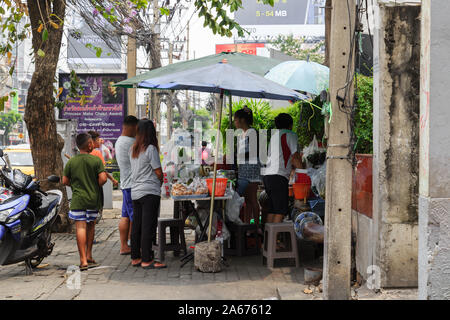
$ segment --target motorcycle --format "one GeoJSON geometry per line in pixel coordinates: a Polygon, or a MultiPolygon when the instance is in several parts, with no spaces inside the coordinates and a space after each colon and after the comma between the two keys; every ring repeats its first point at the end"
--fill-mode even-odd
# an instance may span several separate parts
{"type": "MultiPolygon", "coordinates": [[[[0,265],[8,265],[21,262],[25,262],[27,276],[32,274],[32,270],[38,266],[45,257],[49,256],[52,252],[54,245],[51,241],[51,230],[58,216],[63,197],[62,191],[52,190],[45,192],[41,190],[39,181],[34,181],[32,177],[23,173],[19,170],[10,168],[9,161],[5,160],[3,150],[0,149],[0,158],[6,164],[0,170],[0,219],[0,265]]],[[[49,176],[48,181],[58,184],[61,179],[57,176],[49,176]]]]}

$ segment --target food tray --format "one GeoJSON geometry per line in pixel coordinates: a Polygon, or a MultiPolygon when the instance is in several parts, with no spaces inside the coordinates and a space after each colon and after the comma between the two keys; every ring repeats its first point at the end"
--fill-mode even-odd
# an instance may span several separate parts
{"type": "Polygon", "coordinates": [[[175,196],[171,195],[172,199],[176,200],[195,199],[200,199],[209,198],[209,194],[205,194],[201,195],[185,195],[175,196]]]}

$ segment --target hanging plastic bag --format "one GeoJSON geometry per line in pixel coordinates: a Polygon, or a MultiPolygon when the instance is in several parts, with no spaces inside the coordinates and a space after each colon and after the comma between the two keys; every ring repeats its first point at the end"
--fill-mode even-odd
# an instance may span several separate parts
{"type": "Polygon", "coordinates": [[[236,224],[244,224],[240,218],[240,212],[243,205],[245,201],[244,197],[240,197],[238,193],[233,190],[231,190],[232,195],[232,199],[231,200],[227,200],[226,209],[226,216],[228,220],[236,224]]]}
{"type": "Polygon", "coordinates": [[[321,167],[317,169],[309,168],[308,170],[308,174],[311,178],[311,186],[312,190],[316,195],[317,196],[323,198],[321,199],[325,199],[326,185],[326,161],[321,167]]]}
{"type": "Polygon", "coordinates": [[[306,163],[306,167],[308,168],[312,168],[316,166],[316,167],[323,164],[326,158],[326,149],[324,148],[319,148],[318,143],[316,136],[315,135],[313,139],[307,148],[306,146],[303,150],[303,156],[302,160],[306,163]]]}

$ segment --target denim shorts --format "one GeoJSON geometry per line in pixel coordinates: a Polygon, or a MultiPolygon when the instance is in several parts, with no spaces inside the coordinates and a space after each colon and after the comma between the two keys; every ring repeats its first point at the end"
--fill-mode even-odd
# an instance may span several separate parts
{"type": "Polygon", "coordinates": [[[131,188],[129,189],[122,189],[123,198],[122,209],[122,215],[120,215],[124,218],[129,218],[131,222],[132,220],[133,222],[133,203],[131,197],[131,188]]]}
{"type": "Polygon", "coordinates": [[[69,218],[76,221],[94,222],[97,219],[99,212],[98,210],[70,210],[69,213],[69,218]]]}

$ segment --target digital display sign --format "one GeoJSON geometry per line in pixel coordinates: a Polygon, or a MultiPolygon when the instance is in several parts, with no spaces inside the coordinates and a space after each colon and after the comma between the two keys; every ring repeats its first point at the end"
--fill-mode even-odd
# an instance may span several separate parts
{"type": "Polygon", "coordinates": [[[285,25],[324,24],[325,6],[325,0],[275,0],[274,6],[263,4],[261,0],[243,0],[243,7],[236,12],[235,19],[240,25],[285,25]]]}
{"type": "Polygon", "coordinates": [[[216,54],[223,52],[237,52],[244,53],[252,55],[257,55],[257,48],[264,48],[266,44],[262,43],[244,43],[242,44],[220,44],[216,45],[216,54]]]}

